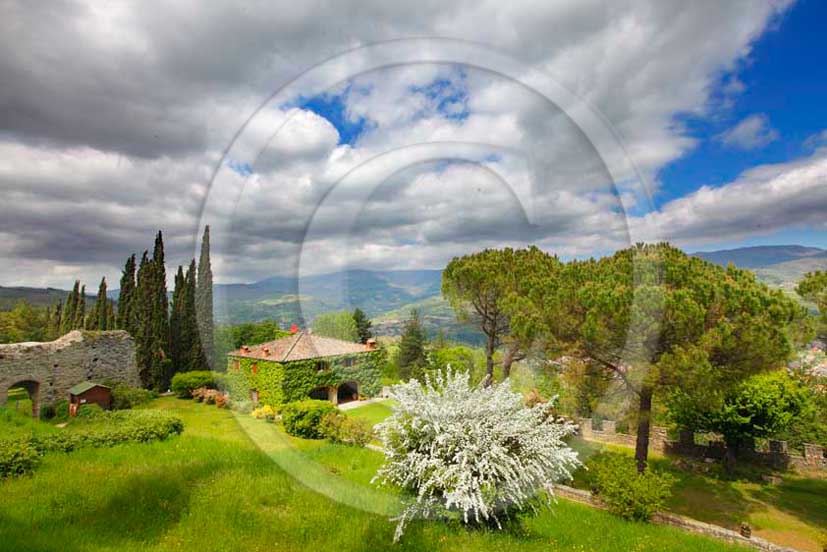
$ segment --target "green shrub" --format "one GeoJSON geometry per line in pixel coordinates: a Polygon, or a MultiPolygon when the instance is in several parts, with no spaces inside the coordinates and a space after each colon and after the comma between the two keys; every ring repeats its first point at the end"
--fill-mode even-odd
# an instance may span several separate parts
{"type": "Polygon", "coordinates": [[[373,437],[373,430],[370,424],[366,420],[348,417],[338,412],[332,412],[325,415],[321,420],[319,426],[319,431],[322,436],[334,442],[364,446],[370,442],[373,437]]]}
{"type": "Polygon", "coordinates": [[[172,379],[171,390],[180,398],[191,398],[193,390],[204,387],[206,388],[215,389],[217,385],[214,372],[209,371],[192,371],[175,374],[172,379]]]}
{"type": "Polygon", "coordinates": [[[610,511],[626,519],[641,521],[648,521],[655,512],[663,508],[665,502],[671,495],[671,486],[674,480],[669,474],[654,471],[651,467],[643,474],[638,474],[634,460],[624,455],[611,453],[602,453],[593,457],[587,464],[592,492],[606,503],[610,511]]]}
{"type": "Polygon", "coordinates": [[[285,404],[281,409],[282,420],[285,430],[288,434],[300,437],[315,439],[324,438],[319,430],[319,426],[322,419],[325,415],[336,412],[336,408],[330,403],[326,401],[312,400],[304,400],[285,404]]]}
{"type": "Polygon", "coordinates": [[[0,478],[29,473],[38,465],[39,457],[49,452],[61,452],[68,453],[80,448],[103,448],[128,443],[143,443],[161,440],[183,432],[183,423],[179,418],[165,412],[140,410],[136,411],[125,410],[112,412],[102,411],[91,417],[77,418],[72,422],[73,431],[66,430],[55,433],[41,433],[10,441],[0,442],[0,478]]]}
{"type": "Polygon", "coordinates": [[[32,472],[40,462],[40,455],[37,449],[24,439],[20,441],[4,441],[0,442],[0,479],[24,475],[32,472]]]}
{"type": "Polygon", "coordinates": [[[44,421],[48,421],[54,419],[56,415],[56,409],[54,404],[48,404],[41,406],[40,413],[40,419],[44,421]]]}
{"type": "Polygon", "coordinates": [[[55,415],[53,419],[54,422],[66,421],[69,417],[69,401],[66,399],[61,399],[55,403],[55,415]]]}
{"type": "Polygon", "coordinates": [[[96,417],[102,414],[104,411],[98,404],[92,403],[82,404],[79,408],[76,415],[81,418],[85,418],[96,417]]]}
{"type": "Polygon", "coordinates": [[[157,397],[157,393],[155,391],[123,385],[117,385],[112,388],[113,400],[112,409],[119,410],[129,409],[148,402],[157,397]]]}

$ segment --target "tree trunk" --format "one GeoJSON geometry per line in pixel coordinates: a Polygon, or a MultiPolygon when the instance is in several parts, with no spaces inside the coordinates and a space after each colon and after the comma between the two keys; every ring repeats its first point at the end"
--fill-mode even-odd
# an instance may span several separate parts
{"type": "Polygon", "coordinates": [[[510,375],[510,371],[512,363],[514,362],[519,351],[519,344],[515,342],[510,345],[505,354],[503,358],[503,379],[507,379],[510,375]]]}
{"type": "Polygon", "coordinates": [[[496,346],[494,335],[489,335],[486,344],[486,375],[484,385],[487,386],[491,385],[493,381],[494,361],[493,357],[496,346]]]}
{"type": "Polygon", "coordinates": [[[653,388],[649,386],[643,386],[640,392],[639,410],[635,455],[638,473],[642,473],[646,471],[647,465],[649,442],[653,388]]]}

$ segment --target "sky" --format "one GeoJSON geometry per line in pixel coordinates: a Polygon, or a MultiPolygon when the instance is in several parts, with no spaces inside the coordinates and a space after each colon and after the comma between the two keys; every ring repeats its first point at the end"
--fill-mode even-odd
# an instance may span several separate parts
{"type": "Polygon", "coordinates": [[[70,287],[77,278],[93,287],[103,275],[115,288],[126,257],[152,247],[155,231],[163,230],[169,274],[194,255],[203,225],[212,226],[214,271],[218,282],[251,282],[274,275],[328,272],[347,268],[390,269],[442,268],[452,257],[488,247],[536,245],[567,258],[606,254],[635,242],[667,240],[689,251],[756,245],[801,244],[827,248],[827,76],[820,22],[827,20],[827,4],[814,0],[743,0],[688,2],[661,0],[570,1],[268,2],[89,2],[66,0],[44,3],[12,1],[0,4],[0,259],[0,285],[70,287]]]}

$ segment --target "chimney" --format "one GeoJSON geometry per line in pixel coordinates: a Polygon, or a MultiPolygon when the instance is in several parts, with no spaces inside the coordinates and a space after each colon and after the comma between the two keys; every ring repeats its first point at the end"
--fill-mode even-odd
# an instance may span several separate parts
{"type": "Polygon", "coordinates": [[[296,324],[292,324],[289,330],[290,334],[294,334],[297,333],[299,328],[298,327],[296,324]]]}
{"type": "Polygon", "coordinates": [[[269,347],[264,347],[263,350],[265,356],[269,356],[270,352],[270,351],[269,347]]]}
{"type": "Polygon", "coordinates": [[[377,345],[377,342],[375,338],[371,338],[366,341],[366,345],[369,350],[375,350],[377,345]]]}
{"type": "Polygon", "coordinates": [[[241,352],[244,353],[249,353],[250,350],[248,346],[244,345],[241,348],[241,352]]]}

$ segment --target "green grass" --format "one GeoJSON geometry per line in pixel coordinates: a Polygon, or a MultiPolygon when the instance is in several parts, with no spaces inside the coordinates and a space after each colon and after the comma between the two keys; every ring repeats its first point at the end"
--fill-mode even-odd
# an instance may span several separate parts
{"type": "MultiPolygon", "coordinates": [[[[753,528],[753,534],[783,545],[807,551],[821,552],[827,520],[827,480],[800,477],[793,474],[783,474],[780,484],[768,484],[760,478],[768,471],[748,466],[741,466],[734,477],[727,476],[719,464],[692,463],[654,454],[650,459],[650,466],[670,473],[675,479],[673,495],[667,504],[668,510],[705,522],[737,530],[744,521],[753,528]]],[[[632,455],[632,450],[626,447],[601,445],[577,440],[572,444],[583,459],[602,449],[632,455]]],[[[585,487],[585,472],[581,470],[575,476],[575,486],[585,487]]]]}
{"type": "Polygon", "coordinates": [[[0,440],[7,439],[14,439],[27,437],[39,433],[53,432],[58,430],[48,424],[36,420],[31,416],[30,411],[17,410],[12,406],[5,408],[0,408],[0,440]]]}
{"type": "Polygon", "coordinates": [[[372,426],[376,425],[392,414],[392,399],[380,402],[376,402],[355,408],[343,411],[345,415],[355,418],[362,419],[369,423],[372,426]]]}
{"type": "Polygon", "coordinates": [[[77,451],[71,454],[49,454],[33,476],[0,482],[0,549],[26,551],[59,551],[216,550],[272,551],[307,550],[367,551],[372,550],[417,550],[616,551],[722,551],[739,549],[670,528],[629,523],[605,513],[564,501],[538,516],[527,516],[504,531],[479,530],[440,522],[412,522],[399,546],[391,544],[394,525],[382,511],[398,508],[396,497],[366,485],[368,477],[382,459],[380,454],[364,449],[288,438],[278,426],[244,416],[236,420],[231,412],[190,401],[162,397],[148,407],[174,410],[186,423],[185,434],[164,442],[77,451]],[[365,507],[355,508],[331,499],[330,495],[365,507]]]}

